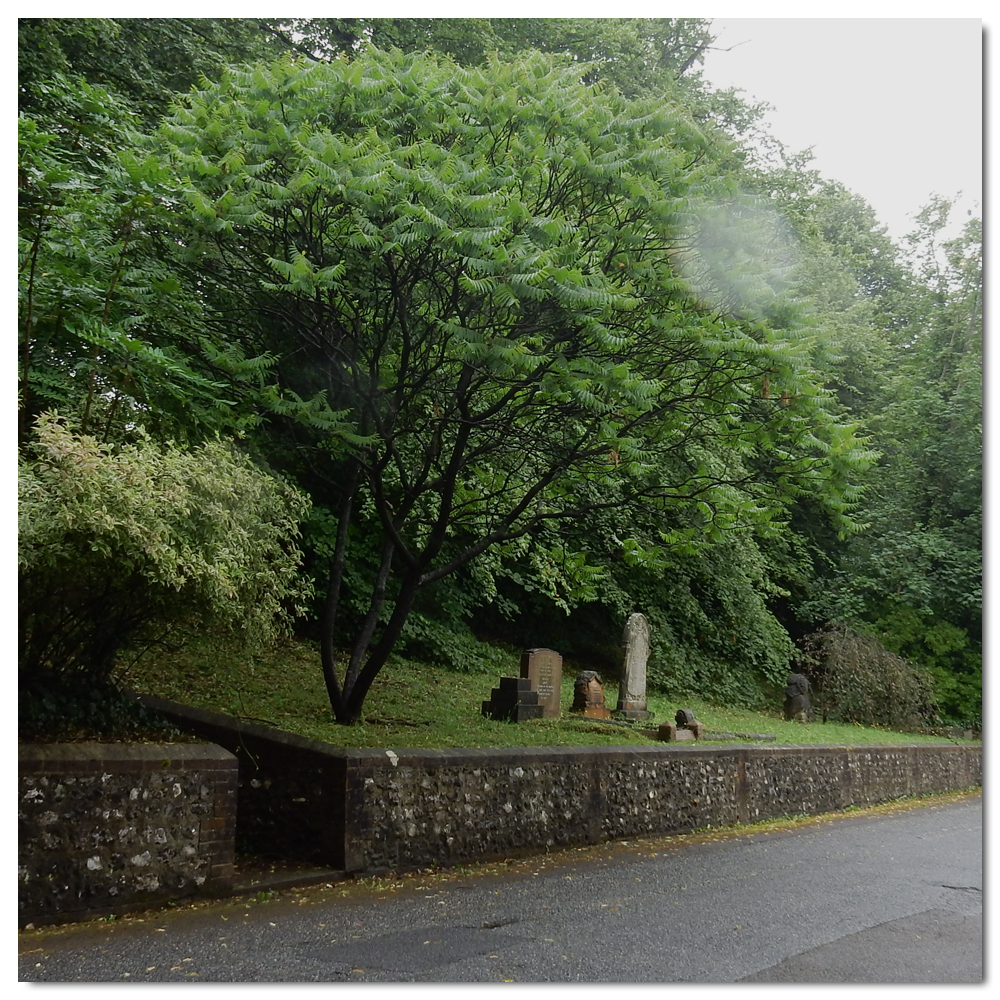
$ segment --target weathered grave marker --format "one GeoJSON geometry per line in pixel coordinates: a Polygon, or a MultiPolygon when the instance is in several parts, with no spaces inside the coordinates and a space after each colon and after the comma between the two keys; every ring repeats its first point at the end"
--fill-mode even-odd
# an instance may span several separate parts
{"type": "Polygon", "coordinates": [[[604,691],[600,677],[595,671],[582,671],[577,677],[574,684],[574,699],[571,710],[575,712],[581,712],[585,717],[603,719],[611,719],[612,713],[606,707],[604,691]]]}
{"type": "Polygon", "coordinates": [[[674,722],[664,722],[657,728],[657,738],[663,741],[690,741],[703,739],[704,727],[696,718],[692,710],[682,709],[676,713],[674,722]]]}
{"type": "Polygon", "coordinates": [[[808,679],[804,675],[792,673],[788,677],[785,690],[784,711],[785,719],[789,721],[795,720],[804,723],[812,721],[813,717],[813,711],[809,695],[810,687],[808,679]]]}
{"type": "Polygon", "coordinates": [[[520,664],[520,677],[530,679],[533,689],[537,691],[539,704],[543,707],[543,718],[558,717],[560,713],[560,700],[562,673],[562,657],[558,652],[544,648],[524,650],[520,664]]]}
{"type": "Polygon", "coordinates": [[[650,718],[651,714],[646,707],[646,664],[650,650],[649,626],[645,616],[640,613],[633,613],[628,619],[623,633],[622,642],[624,649],[624,655],[616,714],[631,720],[644,720],[650,718]]]}

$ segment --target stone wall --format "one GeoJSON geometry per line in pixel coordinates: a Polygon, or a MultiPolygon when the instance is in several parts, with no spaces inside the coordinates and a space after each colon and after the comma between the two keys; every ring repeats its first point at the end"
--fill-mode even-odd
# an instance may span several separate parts
{"type": "Polygon", "coordinates": [[[869,747],[658,746],[619,748],[527,748],[498,751],[397,751],[393,762],[384,751],[354,752],[347,768],[346,867],[360,872],[442,865],[609,839],[684,832],[700,828],[803,814],[812,815],[914,795],[970,788],[981,784],[981,746],[916,745],[869,747]]]}
{"type": "Polygon", "coordinates": [[[244,723],[236,718],[143,695],[141,702],[168,717],[182,729],[225,748],[239,759],[237,802],[236,851],[307,862],[346,871],[344,848],[347,755],[342,749],[257,724],[244,723]]]}
{"type": "Polygon", "coordinates": [[[248,850],[321,863],[353,873],[454,864],[618,838],[669,833],[791,815],[814,814],[914,795],[965,789],[982,785],[982,744],[917,744],[848,747],[813,746],[660,744],[632,747],[577,747],[429,750],[345,750],[220,715],[144,698],[186,728],[231,750],[241,758],[238,840],[248,850]]]}
{"type": "Polygon", "coordinates": [[[235,814],[238,759],[218,746],[202,744],[75,744],[19,745],[19,868],[19,924],[58,922],[127,911],[190,896],[229,894],[233,882],[235,814]]]}

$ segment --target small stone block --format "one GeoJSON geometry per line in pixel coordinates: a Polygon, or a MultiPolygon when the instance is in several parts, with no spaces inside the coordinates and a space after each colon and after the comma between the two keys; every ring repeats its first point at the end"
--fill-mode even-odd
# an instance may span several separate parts
{"type": "Polygon", "coordinates": [[[501,677],[499,687],[491,689],[491,700],[482,702],[481,714],[497,721],[519,722],[542,717],[543,707],[538,702],[538,693],[533,690],[529,679],[516,677],[501,677]]]}
{"type": "Polygon", "coordinates": [[[499,690],[505,694],[532,694],[532,687],[530,678],[524,677],[501,677],[499,690]]]}
{"type": "Polygon", "coordinates": [[[507,720],[517,723],[535,719],[539,719],[543,717],[543,706],[538,704],[532,705],[518,704],[508,713],[507,720]]]}
{"type": "Polygon", "coordinates": [[[675,740],[679,742],[682,741],[694,741],[696,737],[691,728],[677,728],[676,731],[675,740]]]}
{"type": "Polygon", "coordinates": [[[615,713],[617,717],[633,721],[645,721],[651,718],[653,713],[643,708],[639,709],[627,707],[623,709],[617,709],[615,713]]]}
{"type": "Polygon", "coordinates": [[[675,724],[668,721],[663,723],[657,728],[658,740],[671,742],[677,740],[677,728],[675,724]]]}

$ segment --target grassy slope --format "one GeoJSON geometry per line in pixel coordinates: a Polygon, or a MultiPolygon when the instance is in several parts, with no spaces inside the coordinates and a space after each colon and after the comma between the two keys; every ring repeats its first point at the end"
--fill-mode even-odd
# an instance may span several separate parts
{"type": "MultiPolygon", "coordinates": [[[[585,721],[566,711],[573,698],[573,670],[563,674],[562,718],[514,724],[492,721],[480,715],[481,704],[499,682],[497,673],[464,673],[398,658],[392,659],[374,683],[365,704],[364,719],[352,727],[334,725],[322,678],[318,651],[310,645],[290,640],[265,658],[228,656],[205,642],[175,653],[147,658],[121,672],[122,679],[137,690],[191,705],[235,715],[339,746],[359,748],[474,747],[650,744],[650,739],[628,728],[585,721]]],[[[672,719],[679,708],[689,708],[708,729],[725,732],[774,734],[779,744],[856,744],[863,743],[948,742],[941,738],[866,728],[853,724],[815,722],[807,725],[784,722],[778,706],[768,713],[716,707],[694,698],[677,704],[649,691],[648,708],[655,713],[650,726],[672,719]]],[[[613,709],[616,699],[616,684],[611,680],[605,684],[606,700],[613,709]]],[[[518,674],[518,662],[513,656],[507,674],[518,674]]]]}

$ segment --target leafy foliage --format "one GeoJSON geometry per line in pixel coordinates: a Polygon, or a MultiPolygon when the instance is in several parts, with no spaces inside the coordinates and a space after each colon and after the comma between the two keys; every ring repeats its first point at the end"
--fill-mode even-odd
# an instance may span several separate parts
{"type": "Polygon", "coordinates": [[[224,63],[247,62],[272,55],[285,47],[263,23],[254,19],[226,18],[18,18],[19,109],[34,118],[45,117],[66,98],[62,88],[53,89],[52,82],[60,77],[70,78],[74,87],[84,84],[114,92],[147,125],[153,125],[168,108],[174,93],[185,91],[202,76],[214,76],[224,63]]]}
{"type": "Polygon", "coordinates": [[[308,502],[296,490],[265,474],[222,442],[208,442],[192,452],[148,441],[115,449],[72,431],[64,420],[49,412],[39,418],[29,456],[19,460],[19,669],[23,707],[30,713],[63,692],[76,701],[102,700],[119,651],[165,640],[175,629],[209,623],[229,640],[254,648],[272,643],[303,594],[295,539],[308,502]]]}
{"type": "MultiPolygon", "coordinates": [[[[596,512],[579,525],[540,532],[537,544],[525,543],[520,554],[498,550],[491,572],[496,590],[489,594],[473,572],[462,578],[461,589],[472,606],[470,618],[477,633],[516,644],[527,642],[553,647],[575,662],[597,670],[606,678],[616,677],[623,658],[619,643],[623,625],[631,612],[640,609],[650,622],[652,650],[646,674],[650,685],[672,696],[712,696],[727,704],[757,706],[773,701],[773,690],[783,683],[792,649],[791,641],[768,607],[768,598],[779,592],[764,554],[767,542],[748,529],[726,531],[716,541],[707,535],[680,545],[668,530],[670,511],[613,510],[596,512]],[[565,555],[576,551],[587,553],[578,566],[565,555]]],[[[450,618],[445,607],[435,612],[443,620],[450,618]]]]}
{"type": "Polygon", "coordinates": [[[108,91],[60,78],[50,84],[65,97],[59,114],[41,119],[19,118],[19,437],[24,442],[36,417],[51,408],[79,419],[81,429],[110,441],[127,436],[129,427],[140,424],[157,437],[195,438],[220,429],[240,430],[248,424],[240,399],[259,387],[270,360],[247,357],[212,340],[204,326],[204,303],[195,286],[185,286],[153,234],[178,208],[169,191],[167,167],[139,149],[134,117],[108,91]]]}
{"type": "Polygon", "coordinates": [[[861,516],[871,520],[871,531],[850,540],[828,584],[801,608],[804,616],[842,619],[874,626],[886,647],[933,671],[941,712],[957,722],[981,714],[982,654],[982,239],[980,219],[971,219],[962,234],[939,249],[934,238],[947,220],[948,203],[935,201],[922,214],[921,230],[913,236],[911,262],[919,279],[906,298],[905,340],[895,349],[893,372],[879,396],[872,423],[886,454],[871,476],[873,490],[861,516]]]}
{"type": "Polygon", "coordinates": [[[491,54],[498,54],[506,60],[531,50],[565,56],[584,67],[584,82],[607,81],[630,98],[669,88],[670,84],[700,64],[713,39],[706,19],[687,18],[334,18],[293,19],[284,25],[285,37],[300,36],[304,48],[318,55],[351,57],[369,48],[417,53],[431,51],[448,55],[463,67],[484,64],[491,54]]]}
{"type": "Polygon", "coordinates": [[[799,666],[810,679],[814,692],[814,708],[823,718],[903,730],[919,728],[937,720],[932,683],[929,674],[886,649],[877,639],[842,624],[834,624],[805,638],[803,644],[804,654],[799,666]]]}
{"type": "MultiPolygon", "coordinates": [[[[854,497],[849,479],[870,457],[849,426],[836,423],[795,338],[762,322],[736,324],[698,303],[700,297],[678,273],[676,257],[697,257],[698,204],[728,192],[726,177],[714,175],[704,138],[684,114],[655,102],[631,103],[581,85],[576,70],[539,55],[466,71],[445,60],[372,50],[347,63],[309,64],[289,58],[254,70],[228,69],[220,85],[192,93],[158,134],[185,188],[195,227],[179,235],[197,269],[192,274],[220,318],[252,304],[239,344],[246,354],[276,357],[274,441],[309,490],[338,515],[324,630],[327,680],[337,717],[349,722],[401,631],[418,592],[497,546],[609,508],[669,510],[669,546],[778,518],[789,496],[816,494],[845,529],[854,497]],[[335,624],[353,524],[380,540],[369,604],[341,684],[333,666],[335,624]],[[760,392],[770,378],[782,396],[760,392]]],[[[706,282],[728,272],[715,262],[706,282]]]]}

